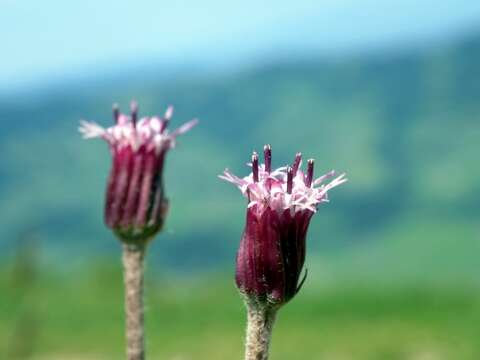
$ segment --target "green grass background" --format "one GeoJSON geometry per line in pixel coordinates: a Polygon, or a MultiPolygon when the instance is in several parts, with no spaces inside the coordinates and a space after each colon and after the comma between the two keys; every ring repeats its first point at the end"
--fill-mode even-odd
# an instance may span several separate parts
{"type": "MultiPolygon", "coordinates": [[[[271,358],[280,360],[303,359],[480,359],[478,335],[480,331],[480,290],[474,286],[389,284],[383,281],[376,283],[348,283],[326,284],[316,280],[312,273],[306,286],[293,301],[280,310],[273,337],[271,358]]],[[[0,359],[123,359],[123,295],[120,264],[96,264],[88,272],[61,274],[43,271],[36,274],[27,287],[11,286],[18,270],[10,267],[2,271],[0,286],[0,359]]],[[[244,308],[232,280],[214,275],[197,279],[161,278],[154,268],[147,272],[146,295],[146,321],[148,354],[150,359],[241,359],[243,355],[244,308]]]]}

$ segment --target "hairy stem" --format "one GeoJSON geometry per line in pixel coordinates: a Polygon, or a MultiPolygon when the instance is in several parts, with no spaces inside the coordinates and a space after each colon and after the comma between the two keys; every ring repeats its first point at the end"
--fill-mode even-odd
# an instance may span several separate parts
{"type": "Polygon", "coordinates": [[[269,353],[269,347],[273,326],[275,320],[277,309],[269,306],[262,306],[251,302],[247,302],[247,324],[245,360],[267,360],[269,353]]]}
{"type": "Polygon", "coordinates": [[[145,246],[141,245],[123,244],[123,260],[124,274],[125,296],[126,332],[127,360],[145,360],[144,330],[144,317],[143,294],[144,260],[145,246]]]}

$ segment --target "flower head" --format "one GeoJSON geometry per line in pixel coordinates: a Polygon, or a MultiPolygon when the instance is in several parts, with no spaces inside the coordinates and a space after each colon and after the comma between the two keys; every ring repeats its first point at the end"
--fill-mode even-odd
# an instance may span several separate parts
{"type": "Polygon", "coordinates": [[[169,132],[167,126],[173,114],[173,107],[168,107],[163,117],[155,116],[138,119],[138,107],[136,102],[132,102],[130,115],[120,113],[118,106],[114,105],[113,110],[114,126],[105,128],[93,122],[82,121],[79,130],[86,139],[101,137],[109,144],[113,160],[107,187],[105,207],[105,222],[118,236],[123,242],[146,242],[161,229],[168,209],[168,201],[165,196],[163,186],[163,168],[167,151],[175,146],[177,136],[186,132],[199,122],[195,119],[186,123],[176,130],[169,132]]]}
{"type": "Polygon", "coordinates": [[[308,160],[306,174],[301,170],[302,158],[298,152],[292,165],[272,170],[271,163],[271,148],[268,144],[264,148],[264,164],[260,164],[257,153],[253,153],[251,163],[247,164],[253,169],[247,177],[240,178],[225,170],[221,178],[237,186],[248,201],[245,230],[242,237],[237,255],[236,282],[241,292],[256,301],[279,305],[288,302],[299,290],[303,282],[300,278],[305,259],[305,240],[311,218],[321,203],[328,201],[327,193],[331,189],[347,181],[344,173],[324,185],[324,181],[335,176],[333,171],[314,179],[314,160],[308,160]]]}

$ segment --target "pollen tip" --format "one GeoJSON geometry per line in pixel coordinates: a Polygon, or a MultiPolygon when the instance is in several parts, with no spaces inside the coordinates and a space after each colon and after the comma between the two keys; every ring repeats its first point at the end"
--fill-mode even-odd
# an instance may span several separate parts
{"type": "Polygon", "coordinates": [[[174,107],[171,105],[169,105],[166,110],[164,116],[164,120],[168,121],[172,118],[174,110],[174,107]]]}
{"type": "Polygon", "coordinates": [[[137,112],[138,110],[138,102],[136,100],[132,100],[130,106],[132,112],[137,112]]]}
{"type": "Polygon", "coordinates": [[[307,162],[307,173],[305,179],[305,184],[307,187],[311,187],[313,179],[314,171],[314,159],[309,159],[307,162]]]}
{"type": "Polygon", "coordinates": [[[301,152],[297,152],[295,156],[295,158],[292,167],[292,172],[293,176],[296,176],[298,170],[300,166],[302,158],[302,156],[301,152]]]}
{"type": "Polygon", "coordinates": [[[292,193],[293,185],[293,176],[294,176],[293,172],[293,168],[290,166],[288,166],[287,169],[287,193],[290,194],[292,193]]]}
{"type": "Polygon", "coordinates": [[[271,171],[271,146],[270,144],[266,144],[264,147],[264,158],[265,168],[265,172],[270,173],[271,171]]]}
{"type": "Polygon", "coordinates": [[[113,117],[115,122],[117,123],[120,115],[120,109],[118,103],[114,103],[112,107],[113,117]]]}
{"type": "Polygon", "coordinates": [[[132,123],[135,125],[137,121],[138,113],[138,105],[137,101],[133,100],[130,105],[131,115],[132,123]]]}
{"type": "Polygon", "coordinates": [[[252,155],[252,169],[254,183],[259,181],[259,174],[258,158],[258,154],[254,151],[252,155]]]}

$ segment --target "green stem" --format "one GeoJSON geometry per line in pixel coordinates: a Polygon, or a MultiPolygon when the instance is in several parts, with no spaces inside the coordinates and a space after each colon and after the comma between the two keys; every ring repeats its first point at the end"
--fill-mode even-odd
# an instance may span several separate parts
{"type": "Polygon", "coordinates": [[[141,245],[123,244],[123,260],[124,274],[125,296],[126,332],[126,348],[128,360],[145,360],[144,330],[144,316],[143,293],[144,264],[145,246],[141,245]]]}
{"type": "Polygon", "coordinates": [[[246,344],[245,360],[267,360],[269,355],[269,347],[274,323],[276,315],[278,309],[270,306],[263,306],[247,301],[247,321],[246,344]]]}

